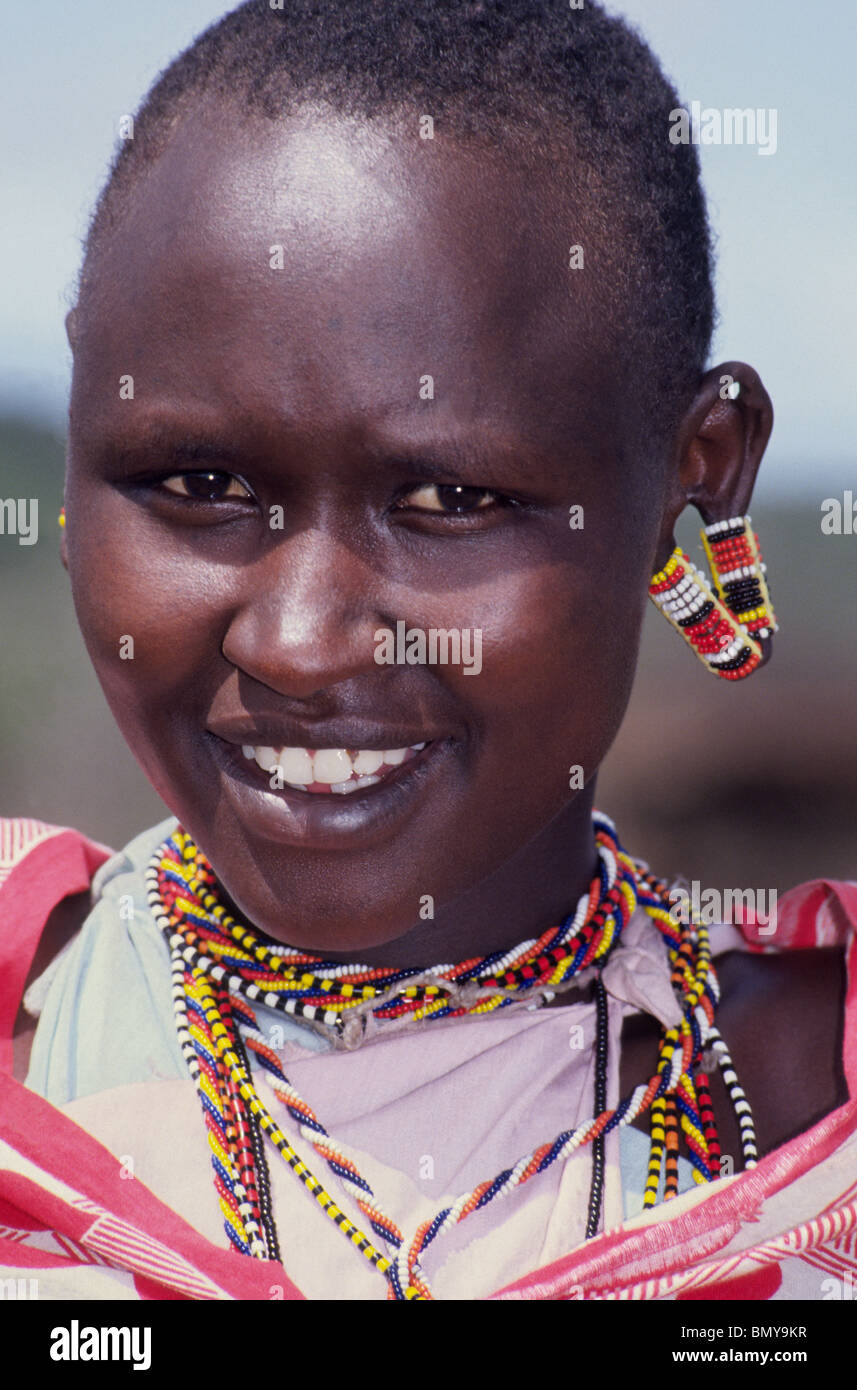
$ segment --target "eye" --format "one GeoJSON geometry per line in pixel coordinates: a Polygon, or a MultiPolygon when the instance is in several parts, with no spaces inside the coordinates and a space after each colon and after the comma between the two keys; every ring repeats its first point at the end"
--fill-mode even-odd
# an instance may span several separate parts
{"type": "Polygon", "coordinates": [[[226,500],[252,500],[251,494],[244,484],[232,474],[219,471],[196,471],[174,474],[161,480],[161,487],[174,495],[190,499],[211,502],[226,500]]]}
{"type": "Polygon", "coordinates": [[[425,484],[416,489],[400,500],[399,506],[414,510],[440,515],[464,515],[489,509],[501,501],[499,494],[488,489],[458,485],[425,484]]]}

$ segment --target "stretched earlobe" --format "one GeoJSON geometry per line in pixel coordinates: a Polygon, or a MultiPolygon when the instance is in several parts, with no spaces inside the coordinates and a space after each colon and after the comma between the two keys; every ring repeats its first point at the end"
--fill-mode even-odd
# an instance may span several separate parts
{"type": "Polygon", "coordinates": [[[726,362],[703,374],[691,408],[685,414],[676,437],[675,464],[663,518],[649,594],[654,603],[710,670],[726,679],[740,680],[768,661],[777,625],[765,577],[766,571],[748,512],[757,473],[773,427],[773,404],[757,372],[743,362],[726,362]],[[674,527],[688,504],[697,508],[705,524],[701,534],[711,573],[710,582],[675,542],[674,527]]]}

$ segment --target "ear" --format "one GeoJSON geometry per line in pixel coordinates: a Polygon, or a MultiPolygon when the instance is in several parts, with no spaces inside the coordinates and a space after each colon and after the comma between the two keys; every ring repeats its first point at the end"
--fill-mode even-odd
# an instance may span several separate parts
{"type": "Polygon", "coordinates": [[[696,506],[705,524],[748,513],[757,472],[773,427],[773,404],[756,370],[742,362],[725,362],[702,376],[694,401],[681,422],[676,436],[674,468],[658,544],[656,569],[662,568],[675,547],[674,526],[688,504],[696,506]]]}

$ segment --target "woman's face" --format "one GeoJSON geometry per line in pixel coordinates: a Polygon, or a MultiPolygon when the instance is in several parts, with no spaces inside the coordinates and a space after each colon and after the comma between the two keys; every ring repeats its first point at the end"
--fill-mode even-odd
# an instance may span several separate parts
{"type": "Polygon", "coordinates": [[[102,250],[77,329],[67,490],[68,564],[82,633],[115,718],[154,786],[207,855],[233,904],[267,934],[306,948],[368,953],[420,928],[428,895],[448,921],[478,885],[496,884],[513,855],[519,882],[590,799],[568,788],[574,765],[590,780],[614,736],[627,701],[663,507],[663,472],[633,453],[633,413],[610,346],[597,243],[585,208],[561,207],[547,164],[540,181],[474,149],[307,113],[289,125],[241,127],[201,107],[135,187],[116,231],[102,250]],[[379,782],[347,794],[270,788],[270,776],[241,747],[382,751],[427,746],[379,782]],[[376,632],[405,628],[481,633],[481,665],[378,664],[376,632]],[[569,269],[569,244],[585,243],[587,270],[569,269]]]}

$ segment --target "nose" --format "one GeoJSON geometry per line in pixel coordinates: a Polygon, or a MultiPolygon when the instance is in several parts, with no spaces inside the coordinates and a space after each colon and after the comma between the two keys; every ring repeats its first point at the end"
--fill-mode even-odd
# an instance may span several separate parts
{"type": "Polygon", "coordinates": [[[307,528],[284,539],[245,571],[239,600],[231,616],[222,645],[223,656],[237,669],[282,695],[304,698],[361,674],[380,671],[374,659],[374,633],[380,623],[390,624],[377,613],[377,596],[382,581],[355,549],[323,528],[307,528]]]}

